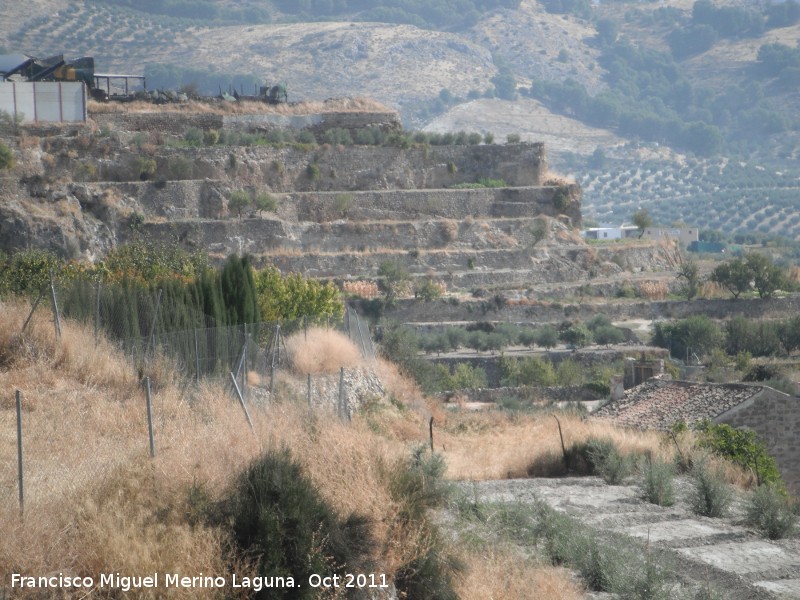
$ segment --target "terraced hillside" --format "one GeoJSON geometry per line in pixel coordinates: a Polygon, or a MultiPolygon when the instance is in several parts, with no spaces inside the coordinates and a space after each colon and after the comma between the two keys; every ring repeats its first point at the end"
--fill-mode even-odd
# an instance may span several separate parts
{"type": "MultiPolygon", "coordinates": [[[[211,113],[161,114],[98,114],[99,130],[30,129],[17,139],[18,167],[4,180],[3,248],[46,247],[74,256],[97,257],[114,244],[143,235],[154,241],[175,242],[221,260],[231,253],[249,253],[260,263],[272,262],[284,270],[337,281],[364,280],[374,283],[382,264],[391,263],[450,292],[509,291],[516,295],[539,285],[578,287],[592,279],[622,282],[635,269],[654,279],[679,260],[671,246],[644,243],[635,248],[590,247],[573,230],[581,221],[580,186],[549,176],[543,144],[430,145],[426,143],[373,146],[318,143],[267,143],[245,146],[231,143],[248,126],[276,131],[272,116],[229,117],[211,113]],[[257,196],[271,199],[267,210],[235,205],[242,198],[252,202],[257,196]],[[206,139],[208,145],[188,143],[189,138],[206,139]]],[[[396,127],[392,112],[330,112],[305,118],[322,140],[328,131],[351,131],[356,139],[360,129],[396,127]]]]}
{"type": "Polygon", "coordinates": [[[604,223],[630,222],[634,211],[645,207],[657,223],[667,225],[680,221],[702,229],[715,229],[731,234],[750,234],[779,235],[795,240],[800,232],[800,214],[797,210],[797,199],[800,188],[800,174],[790,170],[768,169],[757,163],[724,159],[672,158],[652,158],[637,162],[625,159],[608,159],[602,167],[581,170],[581,160],[567,170],[582,173],[576,177],[584,191],[584,212],[589,219],[604,223]]]}

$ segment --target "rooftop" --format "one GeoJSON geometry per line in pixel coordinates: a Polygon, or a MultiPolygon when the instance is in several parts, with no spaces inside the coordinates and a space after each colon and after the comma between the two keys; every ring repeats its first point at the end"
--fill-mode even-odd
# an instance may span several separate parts
{"type": "Polygon", "coordinates": [[[636,387],[625,391],[624,397],[620,400],[610,402],[594,413],[594,417],[610,420],[621,426],[642,429],[667,430],[677,422],[684,421],[690,426],[705,419],[713,419],[763,390],[762,386],[751,384],[714,384],[652,379],[636,387]]]}

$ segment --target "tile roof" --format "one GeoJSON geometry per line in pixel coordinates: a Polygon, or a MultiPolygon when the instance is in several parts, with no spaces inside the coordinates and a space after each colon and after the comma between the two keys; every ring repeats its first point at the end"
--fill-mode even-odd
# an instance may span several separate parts
{"type": "Polygon", "coordinates": [[[690,426],[703,419],[712,419],[760,392],[763,388],[759,385],[747,384],[714,384],[652,379],[636,387],[625,391],[624,399],[610,402],[594,413],[592,417],[610,420],[619,426],[643,429],[668,430],[675,422],[684,421],[690,426]]]}

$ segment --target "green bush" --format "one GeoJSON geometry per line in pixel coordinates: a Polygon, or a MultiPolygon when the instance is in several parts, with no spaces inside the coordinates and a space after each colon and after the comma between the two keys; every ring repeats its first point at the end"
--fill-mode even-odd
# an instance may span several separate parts
{"type": "Polygon", "coordinates": [[[409,525],[423,530],[426,542],[422,552],[415,558],[400,567],[395,577],[395,583],[400,597],[413,598],[428,598],[432,600],[456,600],[457,596],[452,587],[452,576],[460,567],[456,560],[449,556],[436,528],[427,517],[427,510],[442,506],[451,495],[451,487],[442,479],[447,465],[442,456],[428,451],[425,446],[419,446],[413,452],[410,460],[400,461],[389,474],[389,489],[392,499],[398,503],[400,518],[409,525]]]}
{"type": "Polygon", "coordinates": [[[705,460],[696,463],[692,469],[693,487],[690,497],[690,504],[694,512],[700,515],[710,517],[723,517],[732,499],[732,492],[718,471],[711,468],[705,460]]]}
{"type": "Polygon", "coordinates": [[[9,169],[13,168],[14,164],[14,155],[12,150],[7,146],[4,143],[0,142],[0,169],[9,169]]]}
{"type": "Polygon", "coordinates": [[[675,499],[673,485],[673,479],[675,472],[673,464],[649,457],[640,463],[640,474],[639,487],[640,497],[648,502],[661,506],[670,506],[674,504],[675,499]]]}
{"type": "Polygon", "coordinates": [[[632,474],[634,465],[632,459],[621,454],[616,446],[610,438],[599,439],[590,437],[586,444],[586,452],[594,473],[602,477],[605,482],[611,485],[620,485],[624,479],[632,474]]]}
{"type": "Polygon", "coordinates": [[[780,539],[791,535],[795,529],[797,517],[793,513],[788,501],[781,488],[771,484],[765,484],[754,490],[749,499],[746,511],[748,522],[759,529],[768,539],[780,539]]]}
{"type": "Polygon", "coordinates": [[[703,421],[697,425],[697,429],[701,434],[699,445],[747,469],[752,469],[755,473],[759,483],[770,483],[783,488],[783,481],[774,458],[768,454],[764,445],[753,430],[738,429],[726,424],[715,424],[709,421],[703,421]]]}
{"type": "Polygon", "coordinates": [[[269,450],[240,475],[224,509],[231,524],[236,544],[254,558],[259,575],[292,577],[300,587],[283,589],[276,588],[261,590],[256,598],[316,598],[316,589],[304,587],[310,575],[317,573],[342,573],[346,569],[352,571],[364,565],[373,543],[365,518],[353,516],[342,519],[331,506],[327,504],[287,449],[269,450]]]}

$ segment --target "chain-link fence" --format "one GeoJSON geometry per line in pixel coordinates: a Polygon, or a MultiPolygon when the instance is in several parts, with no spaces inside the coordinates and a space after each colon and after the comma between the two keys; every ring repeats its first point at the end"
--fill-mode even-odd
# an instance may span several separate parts
{"type": "MultiPolygon", "coordinates": [[[[96,344],[96,351],[117,346],[132,362],[125,389],[103,390],[103,401],[94,402],[88,386],[60,385],[44,377],[40,385],[18,395],[13,388],[1,391],[5,399],[0,404],[0,523],[10,523],[12,512],[36,510],[36,506],[70,494],[113,475],[117,467],[146,457],[180,433],[183,420],[203,418],[198,412],[180,412],[192,405],[198,389],[210,378],[230,383],[231,399],[240,403],[244,413],[238,426],[245,433],[253,413],[257,415],[280,391],[311,407],[326,406],[342,419],[349,420],[355,401],[350,395],[355,375],[343,369],[336,374],[306,375],[303,385],[288,387],[280,376],[291,367],[286,341],[289,336],[302,336],[320,322],[308,318],[289,322],[218,326],[209,318],[166,304],[162,295],[95,285],[46,288],[31,312],[38,310],[38,324],[31,324],[41,329],[46,323],[42,316],[53,314],[53,336],[60,336],[60,317],[64,315],[84,323],[77,344],[96,344]],[[159,397],[159,363],[183,377],[169,391],[186,397],[170,398],[170,410],[159,397]],[[149,377],[154,377],[154,388],[148,391],[149,377]]],[[[346,309],[343,320],[321,322],[346,334],[366,360],[375,360],[375,350],[366,325],[352,309],[346,309]]]]}

